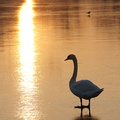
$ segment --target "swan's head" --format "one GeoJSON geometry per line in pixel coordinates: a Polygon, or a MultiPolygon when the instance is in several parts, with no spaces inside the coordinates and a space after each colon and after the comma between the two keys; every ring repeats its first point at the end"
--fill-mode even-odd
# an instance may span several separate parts
{"type": "Polygon", "coordinates": [[[72,54],[68,55],[68,56],[65,60],[65,61],[68,60],[72,60],[76,57],[75,56],[74,54],[72,54]]]}

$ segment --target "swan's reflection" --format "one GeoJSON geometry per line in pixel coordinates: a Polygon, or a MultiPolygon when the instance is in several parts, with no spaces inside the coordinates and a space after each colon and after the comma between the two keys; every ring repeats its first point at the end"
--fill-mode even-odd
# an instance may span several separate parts
{"type": "Polygon", "coordinates": [[[86,107],[79,108],[80,110],[80,116],[77,117],[73,120],[100,120],[98,118],[91,115],[91,111],[90,108],[85,106],[86,107]],[[90,112],[86,115],[83,115],[83,111],[85,108],[89,110],[87,111],[90,112]]]}
{"type": "Polygon", "coordinates": [[[89,117],[88,115],[83,116],[85,117],[80,118],[79,116],[74,119],[75,120],[100,120],[98,118],[93,116],[89,117]]]}
{"type": "Polygon", "coordinates": [[[91,117],[91,112],[90,107],[85,106],[85,107],[80,108],[81,110],[81,115],[80,115],[82,119],[83,115],[83,112],[84,108],[87,108],[89,112],[89,115],[88,113],[87,117],[91,117]]]}

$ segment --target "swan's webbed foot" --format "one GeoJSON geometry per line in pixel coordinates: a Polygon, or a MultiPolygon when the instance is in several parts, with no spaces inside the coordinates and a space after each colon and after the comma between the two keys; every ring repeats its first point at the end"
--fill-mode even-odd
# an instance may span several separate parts
{"type": "Polygon", "coordinates": [[[78,108],[82,109],[86,108],[90,108],[89,104],[88,106],[83,106],[85,105],[81,106],[74,106],[74,108],[78,108]]]}
{"type": "Polygon", "coordinates": [[[81,108],[81,106],[74,106],[74,108],[81,108]]]}

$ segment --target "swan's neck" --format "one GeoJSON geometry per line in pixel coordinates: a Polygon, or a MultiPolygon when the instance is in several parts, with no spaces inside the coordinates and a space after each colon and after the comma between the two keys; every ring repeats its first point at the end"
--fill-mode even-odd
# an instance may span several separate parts
{"type": "Polygon", "coordinates": [[[77,73],[78,69],[77,60],[75,57],[73,60],[74,67],[73,74],[70,81],[70,86],[74,83],[76,82],[77,73]]]}

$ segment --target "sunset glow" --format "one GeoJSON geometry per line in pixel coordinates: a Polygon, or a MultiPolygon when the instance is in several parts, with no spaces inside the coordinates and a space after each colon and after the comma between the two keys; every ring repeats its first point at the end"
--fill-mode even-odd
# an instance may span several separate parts
{"type": "Polygon", "coordinates": [[[20,11],[19,18],[19,40],[20,44],[19,48],[20,64],[20,69],[21,79],[19,83],[19,91],[22,93],[21,96],[20,100],[21,104],[19,111],[19,115],[21,119],[22,117],[24,120],[33,119],[37,116],[36,103],[34,97],[36,94],[35,77],[34,79],[35,69],[35,64],[34,66],[35,60],[35,56],[34,35],[34,30],[33,32],[34,26],[33,21],[34,13],[32,9],[32,0],[26,0],[26,2],[22,7],[20,11]]]}

